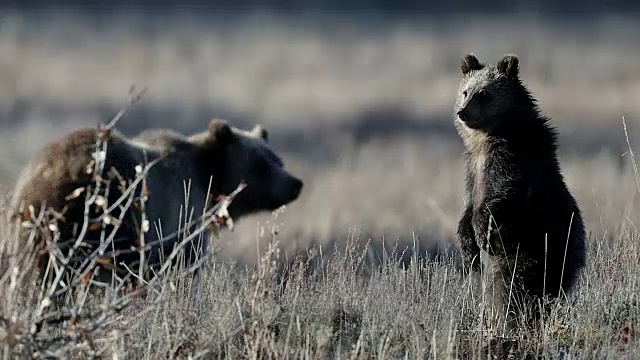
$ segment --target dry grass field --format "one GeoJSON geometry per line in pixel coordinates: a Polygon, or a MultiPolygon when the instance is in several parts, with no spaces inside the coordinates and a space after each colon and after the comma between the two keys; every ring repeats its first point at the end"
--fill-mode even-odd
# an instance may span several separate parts
{"type": "MultiPolygon", "coordinates": [[[[263,15],[200,17],[177,14],[133,14],[95,17],[70,13],[28,15],[9,13],[0,16],[0,190],[8,195],[24,163],[47,142],[76,127],[108,122],[126,101],[131,85],[149,90],[119,123],[118,128],[130,136],[147,127],[168,127],[187,133],[203,130],[211,117],[221,117],[242,128],[259,122],[269,128],[272,145],[305,183],[302,197],[279,214],[264,214],[241,221],[233,232],[223,233],[196,295],[185,290],[189,277],[167,276],[153,290],[139,296],[114,294],[69,297],[65,306],[43,330],[35,326],[49,310],[40,308],[42,291],[28,286],[17,272],[9,271],[0,277],[0,358],[105,358],[120,359],[211,358],[479,358],[481,349],[495,333],[483,325],[482,299],[476,299],[455,264],[454,233],[462,207],[463,179],[462,145],[452,126],[452,108],[458,82],[460,57],[469,51],[494,64],[504,52],[519,54],[523,78],[560,131],[561,160],[567,183],[581,206],[590,237],[588,266],[575,295],[535,332],[522,335],[519,344],[538,358],[620,359],[640,357],[640,346],[634,332],[640,316],[637,296],[640,282],[639,177],[633,166],[632,151],[640,149],[640,74],[638,70],[640,22],[617,18],[552,23],[530,17],[500,18],[461,16],[454,18],[417,18],[404,21],[361,20],[329,15],[289,18],[263,15]],[[313,258],[311,272],[293,269],[285,291],[281,294],[273,280],[279,266],[302,252],[313,258]],[[115,301],[131,300],[122,310],[115,301]]],[[[12,235],[3,230],[0,251],[8,250],[12,235]]]]}

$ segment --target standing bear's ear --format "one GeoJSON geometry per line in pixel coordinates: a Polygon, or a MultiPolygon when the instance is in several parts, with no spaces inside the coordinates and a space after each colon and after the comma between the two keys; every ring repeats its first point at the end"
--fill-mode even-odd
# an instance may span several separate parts
{"type": "Polygon", "coordinates": [[[498,61],[496,67],[500,73],[506,76],[511,79],[517,79],[519,74],[519,61],[518,57],[514,54],[508,54],[498,61]]]}
{"type": "Polygon", "coordinates": [[[253,134],[261,138],[266,142],[268,141],[268,137],[269,135],[267,129],[258,124],[256,125],[255,125],[252,131],[253,134]]]}
{"type": "Polygon", "coordinates": [[[230,141],[233,137],[233,133],[229,125],[225,120],[218,119],[211,120],[208,128],[211,137],[214,141],[223,143],[230,141]]]}
{"type": "Polygon", "coordinates": [[[461,65],[461,70],[463,75],[467,75],[470,71],[475,70],[480,70],[485,67],[484,66],[484,65],[480,63],[476,56],[472,54],[467,54],[462,58],[461,65]]]}

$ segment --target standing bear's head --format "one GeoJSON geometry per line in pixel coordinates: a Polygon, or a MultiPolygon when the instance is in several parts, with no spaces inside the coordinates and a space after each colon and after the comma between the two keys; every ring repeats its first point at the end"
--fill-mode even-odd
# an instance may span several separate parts
{"type": "Polygon", "coordinates": [[[250,132],[230,126],[225,120],[213,119],[210,123],[206,134],[198,134],[191,137],[191,142],[198,144],[205,150],[203,154],[206,158],[202,160],[211,163],[213,186],[218,194],[228,195],[236,189],[242,181],[248,186],[242,190],[229,206],[229,213],[232,218],[242,217],[254,213],[266,210],[274,210],[297,199],[303,187],[303,181],[289,172],[285,167],[283,161],[268,145],[268,131],[259,125],[255,126],[250,132]]]}
{"type": "Polygon", "coordinates": [[[466,54],[461,61],[461,69],[463,76],[459,86],[455,108],[456,121],[461,123],[472,129],[490,133],[499,131],[514,124],[522,119],[528,119],[538,111],[530,93],[522,83],[519,77],[519,61],[517,55],[509,54],[502,57],[495,66],[481,63],[473,54],[466,54]]]}

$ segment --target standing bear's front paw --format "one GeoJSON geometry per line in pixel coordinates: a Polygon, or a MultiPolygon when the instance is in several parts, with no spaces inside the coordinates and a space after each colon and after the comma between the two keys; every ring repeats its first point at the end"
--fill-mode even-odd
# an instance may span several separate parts
{"type": "Polygon", "coordinates": [[[489,242],[486,236],[484,235],[481,235],[477,236],[476,242],[478,246],[481,250],[486,252],[492,255],[493,250],[492,250],[489,242]]]}
{"type": "Polygon", "coordinates": [[[474,224],[475,241],[478,248],[483,251],[490,252],[490,242],[489,244],[490,236],[489,238],[491,228],[486,226],[483,222],[477,222],[477,220],[474,224]]]}
{"type": "Polygon", "coordinates": [[[487,230],[485,234],[478,235],[476,241],[479,248],[485,251],[490,255],[495,255],[501,253],[503,249],[500,228],[496,228],[495,226],[490,226],[487,230]]]}

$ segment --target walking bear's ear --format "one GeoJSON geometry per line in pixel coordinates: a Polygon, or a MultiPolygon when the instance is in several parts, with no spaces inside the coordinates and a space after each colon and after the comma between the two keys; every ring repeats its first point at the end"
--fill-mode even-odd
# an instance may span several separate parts
{"type": "Polygon", "coordinates": [[[211,137],[214,141],[224,143],[230,141],[233,137],[233,133],[227,121],[220,119],[211,119],[208,129],[211,137]]]}
{"type": "Polygon", "coordinates": [[[474,70],[478,70],[483,69],[484,65],[480,63],[476,56],[472,54],[467,54],[462,58],[461,65],[461,70],[463,75],[465,75],[474,70]]]}
{"type": "Polygon", "coordinates": [[[260,137],[261,138],[266,142],[268,142],[269,138],[269,134],[268,130],[261,125],[257,124],[259,125],[255,125],[251,132],[256,136],[260,137]]]}
{"type": "Polygon", "coordinates": [[[496,67],[500,73],[506,76],[511,79],[517,79],[519,74],[519,60],[517,56],[513,54],[508,54],[498,61],[496,67]]]}

